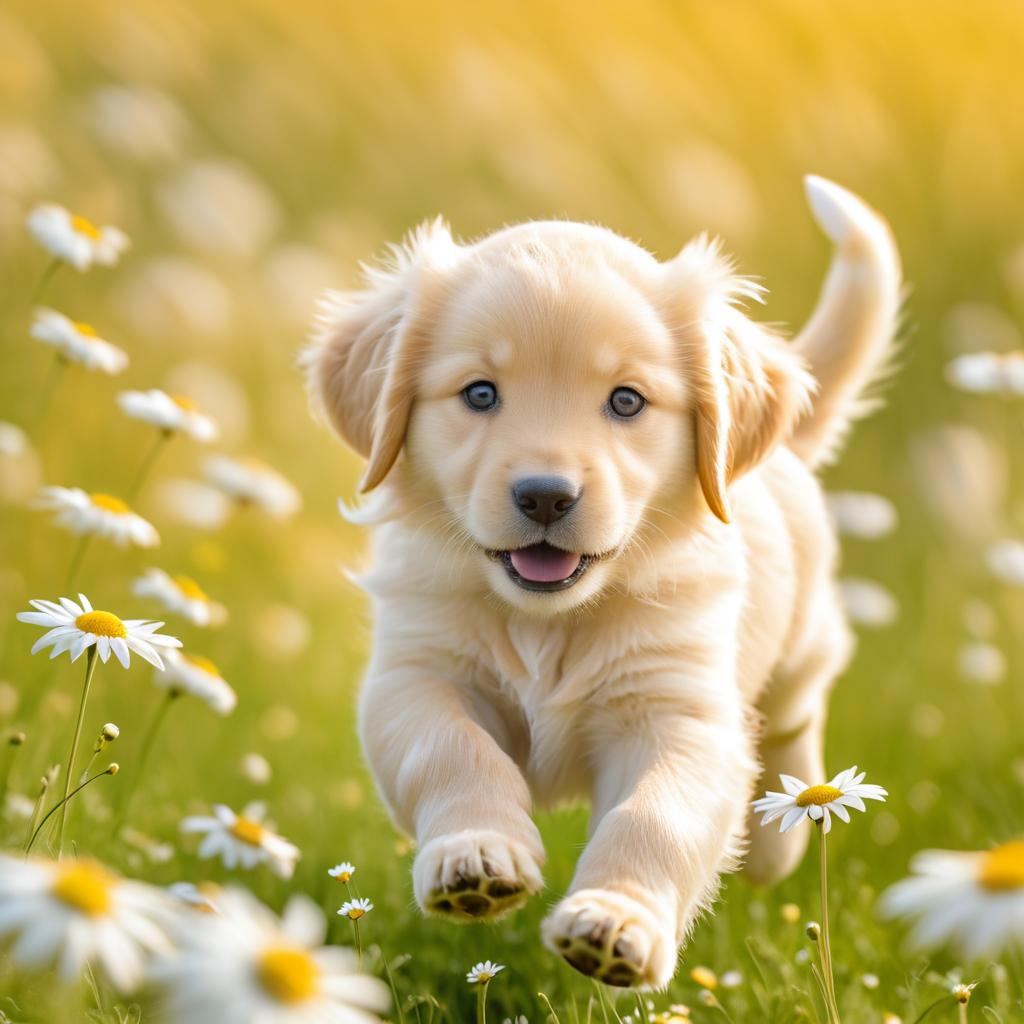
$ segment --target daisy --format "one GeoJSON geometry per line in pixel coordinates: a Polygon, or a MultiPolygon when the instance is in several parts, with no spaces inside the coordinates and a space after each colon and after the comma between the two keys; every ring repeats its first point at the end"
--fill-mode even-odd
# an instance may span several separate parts
{"type": "Polygon", "coordinates": [[[141,883],[122,879],[97,862],[86,860],[26,860],[0,855],[0,937],[14,939],[9,953],[13,963],[28,970],[54,968],[65,984],[76,980],[87,964],[100,966],[118,990],[128,993],[142,980],[146,960],[151,953],[169,953],[171,948],[167,932],[172,919],[169,901],[161,891],[141,883]]]}
{"type": "Polygon", "coordinates": [[[94,535],[110,540],[121,548],[130,545],[146,548],[158,546],[160,542],[159,535],[153,525],[133,511],[127,503],[120,499],[105,493],[88,493],[79,488],[51,486],[42,489],[39,497],[34,504],[35,508],[55,512],[54,524],[80,535],[94,535]]]}
{"type": "Polygon", "coordinates": [[[237,705],[237,697],[233,689],[223,678],[214,663],[201,656],[173,651],[165,653],[163,669],[156,672],[153,681],[159,687],[175,693],[187,693],[204,701],[218,714],[228,715],[237,705]]]}
{"type": "Polygon", "coordinates": [[[219,856],[227,869],[239,867],[249,870],[262,863],[268,864],[274,872],[284,879],[291,878],[300,855],[298,848],[274,832],[272,826],[264,820],[265,809],[262,803],[251,803],[239,815],[223,804],[213,804],[213,816],[196,816],[185,818],[180,827],[185,833],[203,833],[204,837],[198,849],[198,856],[203,859],[219,856]]]}
{"type": "Polygon", "coordinates": [[[886,497],[872,493],[847,491],[829,493],[826,498],[829,511],[840,533],[866,540],[880,539],[893,531],[899,520],[895,507],[886,497]]]}
{"type": "Polygon", "coordinates": [[[910,936],[911,945],[920,948],[932,948],[948,944],[955,945],[967,959],[988,959],[1015,945],[1024,949],[1024,838],[997,845],[989,851],[969,852],[930,850],[917,854],[911,862],[912,876],[894,885],[883,894],[880,907],[885,916],[911,919],[916,922],[910,936]]]}
{"type": "Polygon", "coordinates": [[[350,920],[357,921],[375,908],[371,901],[365,898],[359,898],[353,900],[344,902],[341,907],[337,912],[338,915],[349,918],[350,920]]]}
{"type": "Polygon", "coordinates": [[[857,774],[857,767],[853,766],[835,776],[828,784],[811,786],[792,776],[780,775],[784,793],[770,791],[763,797],[753,802],[755,813],[763,813],[762,827],[781,817],[780,832],[787,832],[805,817],[815,822],[822,821],[825,834],[831,830],[831,813],[845,822],[850,822],[848,807],[865,811],[864,799],[884,801],[888,794],[881,786],[862,783],[866,773],[857,774]]]}
{"type": "Polygon", "coordinates": [[[341,883],[347,884],[351,879],[356,869],[354,865],[349,862],[341,862],[332,868],[328,869],[328,875],[341,883]]]}
{"type": "Polygon", "coordinates": [[[27,217],[27,228],[34,239],[56,259],[69,263],[80,271],[88,270],[92,264],[112,266],[118,262],[120,256],[129,246],[129,239],[120,229],[108,226],[99,227],[84,217],[73,214],[55,203],[47,203],[36,206],[27,217]]]}
{"type": "Polygon", "coordinates": [[[293,515],[301,506],[301,497],[292,484],[270,467],[256,459],[236,459],[225,456],[215,456],[207,460],[204,469],[206,479],[241,504],[252,504],[273,517],[283,519],[293,515]]]}
{"type": "Polygon", "coordinates": [[[467,981],[471,984],[475,984],[486,985],[495,977],[497,973],[504,969],[504,965],[497,964],[489,960],[477,963],[466,975],[467,981]]]}
{"type": "Polygon", "coordinates": [[[946,368],[946,380],[953,386],[968,393],[983,394],[1024,395],[1024,352],[1012,351],[1007,353],[980,352],[962,355],[953,360],[946,368]]]}
{"type": "Polygon", "coordinates": [[[49,308],[38,308],[34,311],[30,337],[54,348],[60,359],[81,365],[90,370],[100,370],[109,375],[116,375],[125,369],[129,362],[127,354],[121,349],[102,338],[93,326],[85,322],[73,320],[63,314],[49,308]]]}
{"type": "Polygon", "coordinates": [[[171,1021],[184,1024],[376,1024],[389,1002],[386,986],[380,980],[358,973],[351,952],[342,948],[323,945],[327,929],[323,912],[304,895],[292,896],[279,920],[248,891],[230,887],[217,897],[217,914],[183,916],[176,934],[179,954],[160,958],[151,969],[150,978],[160,989],[171,1021]]]}
{"type": "Polygon", "coordinates": [[[124,391],[119,394],[117,400],[122,411],[129,417],[140,420],[154,426],[167,433],[183,433],[200,442],[207,443],[217,439],[218,431],[216,422],[201,411],[198,403],[184,396],[168,394],[158,388],[145,391],[124,391]]]}
{"type": "Polygon", "coordinates": [[[220,626],[226,619],[226,610],[224,606],[212,600],[195,580],[185,575],[171,575],[158,568],[149,568],[131,585],[134,596],[154,598],[169,612],[182,615],[192,624],[198,627],[220,626]]]}
{"type": "Polygon", "coordinates": [[[217,904],[221,892],[220,887],[212,883],[201,883],[197,885],[193,883],[184,881],[170,884],[166,889],[173,898],[188,908],[206,913],[214,914],[219,912],[217,904]]]}
{"type": "Polygon", "coordinates": [[[50,659],[69,651],[73,662],[94,645],[101,661],[106,664],[112,653],[125,668],[129,667],[131,651],[161,670],[164,664],[158,648],[174,648],[182,646],[178,639],[155,632],[165,623],[140,619],[123,620],[111,612],[94,609],[84,594],[78,594],[78,603],[62,596],[59,603],[45,600],[33,600],[29,602],[34,611],[17,613],[17,621],[51,628],[36,641],[31,650],[32,654],[51,646],[50,659]]]}

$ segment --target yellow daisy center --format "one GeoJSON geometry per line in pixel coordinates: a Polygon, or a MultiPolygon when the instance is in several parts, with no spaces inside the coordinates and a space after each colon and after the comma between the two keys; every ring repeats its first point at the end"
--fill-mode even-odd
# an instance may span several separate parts
{"type": "Polygon", "coordinates": [[[193,600],[208,601],[208,597],[196,581],[191,577],[184,575],[175,575],[173,579],[174,584],[185,597],[193,600]]]}
{"type": "Polygon", "coordinates": [[[239,815],[229,829],[232,835],[241,841],[256,846],[261,845],[265,831],[261,824],[239,815]]]}
{"type": "Polygon", "coordinates": [[[807,807],[813,805],[822,806],[839,798],[843,795],[841,790],[833,786],[827,785],[816,785],[806,789],[796,796],[795,800],[797,807],[807,807]]]}
{"type": "Polygon", "coordinates": [[[105,511],[118,515],[123,515],[130,514],[131,510],[127,503],[120,499],[105,493],[94,493],[89,496],[91,504],[96,507],[105,511]]]}
{"type": "Polygon", "coordinates": [[[257,963],[257,977],[264,990],[280,1003],[295,1004],[307,1001],[316,994],[320,972],[319,968],[307,951],[293,947],[279,946],[270,948],[263,952],[257,963]]]}
{"type": "Polygon", "coordinates": [[[95,241],[99,240],[102,236],[102,230],[85,217],[78,215],[72,215],[71,220],[71,225],[75,231],[95,241]]]}
{"type": "Polygon", "coordinates": [[[73,321],[73,325],[77,333],[90,339],[98,337],[98,332],[91,324],[81,321],[73,321]]]}
{"type": "Polygon", "coordinates": [[[485,984],[492,980],[494,976],[490,971],[479,971],[476,976],[479,983],[485,984]]]}
{"type": "Polygon", "coordinates": [[[347,916],[353,920],[357,920],[364,916],[366,912],[364,909],[357,907],[351,907],[347,916]]]}
{"type": "Polygon", "coordinates": [[[180,410],[187,412],[198,412],[200,407],[198,402],[186,396],[178,395],[170,395],[171,399],[180,410]]]}
{"type": "Polygon", "coordinates": [[[116,877],[99,864],[92,861],[76,861],[59,868],[51,891],[54,896],[72,908],[89,916],[98,917],[109,913],[112,903],[112,891],[117,881],[116,877]]]}
{"type": "Polygon", "coordinates": [[[120,618],[112,613],[100,610],[94,610],[78,616],[75,620],[75,626],[80,630],[97,636],[124,639],[127,635],[126,627],[120,618]]]}
{"type": "Polygon", "coordinates": [[[993,891],[1003,891],[1024,888],[1024,840],[1016,840],[996,847],[986,853],[982,861],[978,879],[983,888],[993,891]]]}
{"type": "Polygon", "coordinates": [[[349,882],[351,878],[351,873],[344,871],[339,873],[335,876],[336,880],[341,883],[345,883],[349,882]]]}
{"type": "MultiPolygon", "coordinates": [[[[189,663],[207,674],[220,678],[220,673],[215,664],[209,659],[200,655],[186,654],[182,653],[181,657],[189,663]]],[[[245,819],[239,819],[240,821],[245,819]]]]}

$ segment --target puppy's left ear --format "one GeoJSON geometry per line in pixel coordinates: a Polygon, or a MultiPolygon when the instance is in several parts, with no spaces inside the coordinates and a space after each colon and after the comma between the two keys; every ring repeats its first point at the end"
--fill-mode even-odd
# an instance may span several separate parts
{"type": "Polygon", "coordinates": [[[751,320],[737,306],[742,299],[760,297],[760,287],[734,275],[730,264],[721,257],[717,245],[702,239],[683,250],[673,263],[679,289],[676,295],[689,315],[681,327],[692,385],[696,467],[702,491],[710,510],[725,523],[731,519],[728,485],[763,461],[778,445],[785,443],[810,402],[816,384],[788,342],[751,320]]]}

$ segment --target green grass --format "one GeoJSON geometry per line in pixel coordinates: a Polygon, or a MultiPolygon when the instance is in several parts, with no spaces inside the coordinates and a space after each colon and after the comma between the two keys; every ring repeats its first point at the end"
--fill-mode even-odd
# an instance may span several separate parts
{"type": "MultiPolygon", "coordinates": [[[[419,220],[442,211],[466,237],[524,217],[563,216],[603,222],[668,257],[700,229],[721,230],[745,272],[763,275],[772,292],[765,317],[798,325],[811,306],[828,254],[801,202],[800,175],[815,170],[858,190],[892,220],[910,283],[902,364],[880,413],[860,427],[826,485],[886,493],[900,509],[900,529],[881,543],[845,543],[842,571],[881,580],[901,601],[897,625],[863,635],[856,660],[834,692],[827,750],[832,771],[857,762],[890,791],[890,802],[832,833],[833,948],[844,1021],[881,1021],[886,1010],[910,1023],[947,990],[950,970],[980,981],[970,1019],[1024,1020],[1022,961],[967,966],[944,952],[928,962],[903,950],[901,928],[876,920],[875,898],[923,847],[980,848],[1024,831],[1024,760],[1021,748],[1024,599],[1019,591],[993,582],[983,565],[986,542],[1019,529],[1024,489],[1018,409],[951,392],[941,374],[955,348],[1019,345],[1024,124],[1014,100],[1024,86],[1024,11],[1006,4],[698,4],[445,6],[238,2],[32,4],[17,0],[0,15],[1,122],[32,127],[49,151],[50,174],[0,176],[0,418],[24,426],[40,456],[39,480],[119,493],[128,486],[150,439],[112,404],[120,388],[159,386],[183,364],[207,364],[236,381],[249,414],[225,448],[259,455],[285,472],[305,494],[304,512],[285,526],[246,512],[210,535],[169,521],[150,486],[139,503],[164,536],[156,557],[92,545],[78,580],[95,605],[150,615],[157,609],[130,597],[130,580],[148,563],[195,575],[231,610],[228,625],[208,634],[174,621],[167,628],[219,665],[241,698],[226,721],[185,700],[170,713],[130,823],[176,850],[163,864],[110,839],[110,803],[138,763],[140,736],[160,697],[143,668],[100,667],[83,744],[109,719],[123,730],[112,752],[123,772],[88,789],[69,827],[76,846],[153,883],[226,877],[178,835],[179,819],[216,801],[266,800],[279,827],[304,853],[289,885],[260,872],[234,878],[277,907],[293,889],[308,892],[331,913],[341,900],[325,869],[342,858],[358,864],[357,889],[377,904],[362,930],[390,958],[409,956],[396,975],[402,996],[431,995],[451,1022],[471,1020],[475,1001],[464,971],[486,957],[508,965],[489,987],[489,1016],[546,1020],[537,992],[545,992],[564,1024],[605,1020],[593,988],[541,948],[537,925],[565,887],[586,834],[584,808],[543,815],[547,890],[525,910],[496,926],[456,927],[421,918],[411,902],[409,849],[391,829],[362,766],[351,714],[369,632],[367,606],[337,570],[358,560],[365,538],[335,515],[336,497],[351,497],[359,465],[310,421],[294,359],[304,329],[284,301],[269,258],[296,243],[316,251],[338,285],[354,284],[357,264],[419,220]],[[68,372],[44,413],[38,406],[49,354],[26,338],[32,290],[46,263],[20,227],[29,206],[46,197],[127,229],[135,245],[121,268],[55,277],[46,301],[96,326],[131,353],[132,367],[117,381],[68,372]],[[212,157],[237,160],[263,180],[277,209],[276,228],[247,256],[189,250],[160,206],[161,189],[190,161],[212,157]],[[85,126],[81,106],[96,85],[123,80],[151,83],[177,99],[190,124],[177,154],[142,164],[104,148],[85,126]],[[133,290],[153,259],[182,255],[216,276],[232,304],[229,322],[205,335],[133,290]],[[979,483],[953,484],[953,510],[932,495],[956,473],[954,456],[925,467],[919,446],[929,430],[948,422],[971,424],[988,439],[1004,489],[979,483]],[[963,683],[955,667],[969,598],[989,603],[1011,671],[994,689],[963,683]],[[266,638],[283,605],[309,624],[308,642],[280,651],[266,638]],[[239,762],[256,750],[274,767],[266,787],[247,782],[239,762]],[[970,303],[987,313],[981,327],[953,330],[970,303]]],[[[25,466],[0,458],[0,725],[27,731],[10,782],[22,794],[67,747],[82,666],[27,655],[35,631],[12,623],[30,598],[62,594],[73,541],[26,507],[25,466]]],[[[677,980],[654,1004],[688,1003],[695,1021],[725,1019],[699,1002],[690,968],[740,969],[744,983],[717,995],[734,1022],[821,1020],[802,923],[818,916],[814,857],[788,882],[762,893],[733,878],[685,951],[677,980]],[[799,904],[801,923],[784,923],[780,907],[799,904]]],[[[53,997],[51,979],[21,977],[0,966],[0,1009],[15,1021],[82,1020],[53,997]]],[[[157,463],[155,479],[195,475],[202,451],[176,440],[157,463]]],[[[5,842],[17,847],[24,824],[8,821],[5,842]]],[[[334,940],[350,942],[346,922],[332,920],[334,940]]],[[[927,1020],[957,1020],[949,1001],[927,1020]]],[[[633,996],[618,997],[619,1014],[635,1011],[633,996]]]]}

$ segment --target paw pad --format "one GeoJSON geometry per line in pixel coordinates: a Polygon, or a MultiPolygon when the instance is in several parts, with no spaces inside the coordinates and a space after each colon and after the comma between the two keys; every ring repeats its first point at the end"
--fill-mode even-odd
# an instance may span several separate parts
{"type": "Polygon", "coordinates": [[[451,887],[431,891],[427,903],[428,911],[456,918],[475,920],[500,917],[524,904],[528,896],[525,886],[506,879],[485,877],[481,878],[460,877],[451,887]]]}

